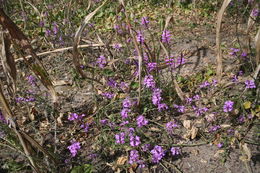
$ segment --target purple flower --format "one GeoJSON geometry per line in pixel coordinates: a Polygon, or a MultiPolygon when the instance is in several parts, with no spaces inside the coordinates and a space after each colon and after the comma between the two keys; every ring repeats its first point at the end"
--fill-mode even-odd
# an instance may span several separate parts
{"type": "Polygon", "coordinates": [[[40,27],[44,27],[44,21],[40,21],[39,24],[40,27]]]}
{"type": "Polygon", "coordinates": [[[195,107],[197,106],[192,106],[194,111],[195,111],[196,115],[199,116],[207,112],[208,110],[208,108],[207,107],[199,108],[195,107]]]}
{"type": "Polygon", "coordinates": [[[100,68],[104,68],[107,64],[106,58],[102,55],[97,59],[97,61],[96,62],[100,68]]]}
{"type": "Polygon", "coordinates": [[[160,103],[162,99],[161,94],[162,90],[158,88],[157,88],[153,90],[152,101],[153,104],[156,105],[160,104],[160,103]]]}
{"type": "Polygon", "coordinates": [[[69,149],[72,156],[73,157],[75,157],[78,151],[81,147],[80,148],[80,143],[78,142],[74,142],[73,144],[67,147],[69,149]]]}
{"type": "Polygon", "coordinates": [[[53,24],[53,31],[54,35],[57,35],[58,31],[58,26],[55,21],[53,24]]]}
{"type": "Polygon", "coordinates": [[[73,121],[78,119],[79,117],[80,116],[76,113],[71,113],[70,115],[69,113],[68,120],[73,121]]]}
{"type": "Polygon", "coordinates": [[[230,55],[235,56],[238,54],[236,53],[240,51],[240,49],[235,48],[231,48],[232,53],[231,51],[230,55]]]}
{"type": "Polygon", "coordinates": [[[152,62],[147,64],[148,72],[150,72],[154,70],[155,68],[156,70],[157,64],[156,62],[152,62]]]}
{"type": "Polygon", "coordinates": [[[123,82],[121,82],[119,86],[121,90],[123,90],[125,93],[129,88],[129,87],[127,83],[123,82]]]}
{"type": "Polygon", "coordinates": [[[186,100],[187,104],[191,104],[193,100],[191,97],[190,97],[186,98],[186,100]]]}
{"type": "Polygon", "coordinates": [[[100,122],[103,126],[108,124],[108,119],[102,119],[104,120],[100,120],[100,122]]]}
{"type": "Polygon", "coordinates": [[[157,145],[156,145],[152,151],[151,149],[152,157],[152,161],[155,163],[157,163],[164,157],[165,153],[162,147],[157,145]]]}
{"type": "Polygon", "coordinates": [[[104,92],[106,93],[102,93],[101,95],[106,98],[108,99],[112,99],[113,98],[115,94],[114,94],[110,92],[104,92]]]}
{"type": "Polygon", "coordinates": [[[162,34],[162,42],[165,43],[169,43],[171,38],[171,35],[169,31],[168,30],[164,30],[162,34]]]}
{"type": "Polygon", "coordinates": [[[132,106],[132,102],[128,99],[130,98],[127,98],[123,100],[123,108],[130,108],[132,106]]]}
{"type": "Polygon", "coordinates": [[[86,133],[87,133],[90,128],[90,124],[88,123],[84,123],[86,124],[83,124],[79,127],[83,128],[86,133]]]}
{"type": "Polygon", "coordinates": [[[146,119],[145,118],[143,115],[139,115],[141,116],[138,116],[136,120],[137,122],[138,127],[141,127],[148,124],[148,120],[146,119]]]}
{"type": "Polygon", "coordinates": [[[206,88],[210,86],[210,83],[207,81],[206,81],[200,85],[200,88],[206,88]]]}
{"type": "Polygon", "coordinates": [[[130,121],[122,121],[124,122],[120,123],[120,126],[124,126],[130,123],[128,122],[130,121]]]}
{"type": "Polygon", "coordinates": [[[143,149],[141,150],[145,152],[149,150],[150,150],[151,145],[149,144],[144,144],[141,148],[143,149]]]}
{"type": "Polygon", "coordinates": [[[173,156],[178,155],[180,155],[181,151],[180,147],[172,147],[171,150],[173,156]]]}
{"type": "Polygon", "coordinates": [[[212,132],[214,132],[220,129],[221,128],[220,125],[215,125],[217,126],[212,126],[211,129],[210,127],[208,131],[211,133],[212,132]]]}
{"type": "Polygon", "coordinates": [[[119,85],[118,84],[114,79],[110,78],[108,78],[107,81],[107,85],[113,88],[115,88],[119,85]]]}
{"type": "Polygon", "coordinates": [[[49,37],[51,34],[51,30],[50,29],[46,29],[45,34],[46,37],[49,37]]]}
{"type": "Polygon", "coordinates": [[[238,119],[239,123],[244,123],[245,121],[245,116],[243,115],[239,116],[238,119]]]}
{"type": "Polygon", "coordinates": [[[179,113],[184,113],[185,109],[185,106],[179,105],[181,106],[174,104],[174,106],[177,110],[179,113]]]}
{"type": "Polygon", "coordinates": [[[33,75],[29,75],[27,78],[28,81],[32,86],[36,86],[36,79],[33,75]]]}
{"type": "Polygon", "coordinates": [[[124,144],[125,142],[125,133],[123,132],[120,133],[115,135],[116,143],[120,144],[124,144]]]}
{"type": "Polygon", "coordinates": [[[164,103],[159,103],[158,106],[158,111],[160,112],[164,110],[167,110],[168,108],[168,106],[164,103]]]}
{"type": "Polygon", "coordinates": [[[122,109],[121,113],[121,117],[124,119],[128,118],[128,113],[132,112],[131,111],[131,110],[127,108],[123,108],[125,109],[122,109]]]}
{"type": "Polygon", "coordinates": [[[148,17],[142,17],[141,22],[141,24],[147,28],[149,23],[151,22],[148,20],[148,17]]]}
{"type": "Polygon", "coordinates": [[[217,146],[218,148],[222,148],[223,147],[223,143],[218,143],[217,146]]]}
{"type": "Polygon", "coordinates": [[[231,112],[233,109],[234,102],[229,100],[230,101],[226,101],[224,104],[223,109],[224,112],[231,112]]]}
{"type": "Polygon", "coordinates": [[[253,15],[251,16],[257,17],[259,14],[259,9],[255,8],[254,8],[251,13],[253,15]]]}
{"type": "Polygon", "coordinates": [[[139,161],[139,154],[137,150],[131,150],[130,153],[129,163],[131,164],[135,163],[139,161]]]}
{"type": "Polygon", "coordinates": [[[142,33],[140,32],[142,31],[138,31],[137,33],[137,37],[136,35],[137,42],[140,42],[138,43],[143,44],[145,39],[142,33]]]}
{"type": "Polygon", "coordinates": [[[143,82],[145,87],[150,88],[155,88],[155,83],[154,79],[152,75],[148,75],[144,77],[144,82],[143,82]]]}
{"type": "Polygon", "coordinates": [[[141,141],[140,143],[140,137],[138,136],[132,136],[131,134],[130,139],[130,144],[132,147],[136,147],[136,146],[140,145],[141,141]]]}
{"type": "Polygon", "coordinates": [[[253,80],[246,80],[245,83],[247,89],[254,88],[256,88],[256,86],[253,80]]]}
{"type": "Polygon", "coordinates": [[[246,52],[242,52],[241,55],[243,57],[247,57],[247,53],[246,52]]]}
{"type": "Polygon", "coordinates": [[[114,44],[113,48],[117,50],[117,51],[121,51],[120,50],[122,47],[122,45],[118,44],[114,44]]]}
{"type": "Polygon", "coordinates": [[[232,82],[237,82],[238,80],[238,76],[236,75],[235,74],[232,78],[232,82]]]}
{"type": "Polygon", "coordinates": [[[171,122],[166,123],[165,127],[168,133],[172,133],[172,132],[175,127],[179,127],[178,126],[174,121],[169,121],[171,122]]]}
{"type": "Polygon", "coordinates": [[[197,93],[197,95],[193,96],[193,98],[196,102],[197,101],[201,98],[200,97],[197,93]]]}

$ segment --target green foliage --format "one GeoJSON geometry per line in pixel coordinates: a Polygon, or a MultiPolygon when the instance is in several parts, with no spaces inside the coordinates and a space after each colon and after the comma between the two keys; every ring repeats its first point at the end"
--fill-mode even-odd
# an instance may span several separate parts
{"type": "Polygon", "coordinates": [[[70,173],[92,173],[93,171],[92,165],[88,164],[83,164],[85,165],[77,166],[73,167],[70,173]]]}

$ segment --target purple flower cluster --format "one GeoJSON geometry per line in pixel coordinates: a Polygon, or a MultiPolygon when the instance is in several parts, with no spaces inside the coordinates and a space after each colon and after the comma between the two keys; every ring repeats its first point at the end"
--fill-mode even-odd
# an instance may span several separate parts
{"type": "Polygon", "coordinates": [[[148,73],[149,72],[150,72],[156,69],[157,67],[157,63],[155,62],[151,62],[147,64],[148,73]]]}
{"type": "Polygon", "coordinates": [[[251,13],[251,14],[253,17],[257,17],[258,16],[260,11],[258,10],[260,9],[254,8],[251,13]]]}
{"type": "Polygon", "coordinates": [[[231,50],[230,55],[235,56],[237,56],[237,52],[241,51],[239,50],[241,49],[234,48],[229,49],[231,50]]]}
{"type": "Polygon", "coordinates": [[[230,101],[226,101],[224,104],[223,109],[224,112],[231,112],[233,109],[234,102],[229,100],[230,101]]]}
{"type": "Polygon", "coordinates": [[[162,34],[162,42],[164,43],[168,43],[168,45],[171,39],[171,36],[170,31],[166,30],[164,30],[162,34]]]}
{"type": "Polygon", "coordinates": [[[247,89],[257,88],[256,87],[256,86],[253,80],[246,80],[245,83],[247,89]]]}
{"type": "Polygon", "coordinates": [[[36,79],[33,75],[29,75],[28,77],[27,75],[27,79],[31,86],[32,85],[33,87],[36,86],[36,79]]]}
{"type": "Polygon", "coordinates": [[[152,75],[148,75],[144,77],[144,81],[143,82],[145,87],[148,88],[152,88],[150,89],[155,88],[155,83],[154,79],[152,75]]]}
{"type": "Polygon", "coordinates": [[[125,142],[125,133],[123,132],[120,133],[115,135],[116,143],[120,144],[124,144],[125,142]]]}
{"type": "Polygon", "coordinates": [[[82,114],[80,115],[76,113],[70,113],[68,117],[68,120],[72,121],[77,120],[81,120],[84,116],[85,118],[85,114],[82,114]]]}
{"type": "Polygon", "coordinates": [[[210,127],[208,131],[211,133],[216,131],[220,129],[222,127],[220,125],[217,125],[210,127]]]}
{"type": "Polygon", "coordinates": [[[133,147],[135,147],[141,144],[140,137],[139,136],[135,136],[131,135],[130,138],[130,145],[133,147]]]}
{"type": "Polygon", "coordinates": [[[172,133],[174,128],[178,127],[178,125],[173,121],[169,121],[171,122],[166,123],[165,127],[168,133],[172,133]]]}
{"type": "Polygon", "coordinates": [[[107,62],[106,58],[102,55],[97,59],[96,63],[100,68],[104,68],[107,64],[107,62]]]}
{"type": "Polygon", "coordinates": [[[194,113],[198,116],[201,116],[202,115],[208,111],[208,108],[207,107],[199,108],[195,106],[192,106],[194,111],[196,112],[194,113]]]}
{"type": "Polygon", "coordinates": [[[136,35],[137,42],[140,42],[138,43],[143,44],[145,39],[141,31],[138,31],[137,33],[137,37],[136,35]]]}
{"type": "Polygon", "coordinates": [[[73,142],[72,145],[71,145],[67,147],[69,149],[72,156],[73,157],[75,157],[78,151],[81,147],[80,148],[80,143],[78,142],[73,142]]]}
{"type": "Polygon", "coordinates": [[[152,151],[151,149],[152,157],[152,161],[155,163],[159,163],[160,160],[165,156],[165,152],[161,146],[156,145],[153,149],[152,151]]]}
{"type": "Polygon", "coordinates": [[[138,162],[139,160],[139,154],[137,150],[132,150],[131,149],[130,154],[129,164],[133,164],[138,162]]]}
{"type": "Polygon", "coordinates": [[[115,94],[110,92],[105,92],[101,94],[102,96],[108,99],[112,99],[113,98],[115,94]]]}
{"type": "Polygon", "coordinates": [[[185,106],[181,105],[178,105],[174,104],[174,108],[176,108],[179,113],[184,113],[185,109],[185,106]]]}
{"type": "Polygon", "coordinates": [[[148,17],[142,17],[141,22],[141,24],[147,28],[148,28],[148,24],[151,22],[148,20],[148,17]]]}
{"type": "Polygon", "coordinates": [[[148,124],[148,120],[142,115],[138,116],[136,120],[137,122],[137,126],[140,127],[144,126],[148,124]]]}
{"type": "Polygon", "coordinates": [[[26,102],[33,102],[37,100],[35,98],[31,96],[32,97],[25,97],[27,98],[21,97],[17,97],[16,100],[17,103],[26,102]]]}

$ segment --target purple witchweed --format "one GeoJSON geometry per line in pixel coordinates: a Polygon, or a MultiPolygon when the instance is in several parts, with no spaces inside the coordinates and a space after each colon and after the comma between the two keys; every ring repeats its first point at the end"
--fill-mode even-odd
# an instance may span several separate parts
{"type": "Polygon", "coordinates": [[[145,118],[143,115],[139,115],[141,116],[138,116],[136,120],[137,122],[138,127],[141,127],[148,124],[148,120],[146,119],[145,118]]]}
{"type": "Polygon", "coordinates": [[[141,31],[138,31],[137,33],[137,37],[136,35],[137,42],[140,42],[138,43],[143,44],[145,39],[141,31]]]}
{"type": "Polygon", "coordinates": [[[233,109],[234,102],[229,100],[230,101],[226,101],[224,104],[223,109],[224,112],[231,112],[233,109]]]}
{"type": "Polygon", "coordinates": [[[133,147],[135,147],[141,144],[140,139],[140,137],[138,136],[132,136],[131,134],[130,139],[130,145],[133,147]]]}
{"type": "Polygon", "coordinates": [[[106,93],[102,93],[101,95],[106,98],[108,99],[112,99],[113,98],[115,94],[114,94],[110,92],[104,92],[106,93]]]}
{"type": "Polygon", "coordinates": [[[139,154],[137,150],[131,150],[130,153],[129,163],[131,164],[136,163],[139,161],[139,154]]]}
{"type": "Polygon", "coordinates": [[[154,70],[155,68],[156,70],[157,64],[158,63],[152,62],[150,63],[148,63],[147,66],[148,72],[150,72],[154,70]]]}
{"type": "Polygon", "coordinates": [[[165,127],[168,133],[172,133],[172,132],[175,127],[179,127],[178,126],[174,121],[169,121],[171,122],[166,123],[165,127]]]}
{"type": "Polygon", "coordinates": [[[100,68],[104,68],[107,64],[106,58],[102,55],[97,59],[97,61],[96,62],[100,68]]]}
{"type": "Polygon", "coordinates": [[[160,103],[162,99],[161,94],[162,90],[158,88],[154,89],[153,88],[152,102],[155,106],[156,105],[160,104],[160,103]]]}
{"type": "Polygon", "coordinates": [[[185,106],[179,105],[174,104],[174,108],[176,108],[179,113],[184,113],[185,109],[185,106]]]}
{"type": "Polygon", "coordinates": [[[144,77],[144,81],[143,82],[145,87],[148,88],[154,88],[155,87],[155,83],[154,79],[152,75],[148,75],[144,77]]]}
{"type": "Polygon", "coordinates": [[[206,88],[210,86],[210,83],[207,81],[203,82],[201,85],[200,83],[200,88],[206,88]]]}
{"type": "Polygon", "coordinates": [[[211,133],[212,132],[214,132],[220,129],[222,127],[220,125],[216,125],[211,127],[210,127],[208,131],[211,133]]]}
{"type": "Polygon", "coordinates": [[[181,151],[180,147],[172,147],[171,150],[173,156],[178,155],[180,155],[181,151]]]}
{"type": "Polygon", "coordinates": [[[148,17],[142,17],[141,22],[141,24],[147,28],[149,23],[151,22],[148,20],[148,17]]]}
{"type": "Polygon", "coordinates": [[[124,144],[125,142],[125,133],[123,132],[120,133],[115,135],[116,143],[120,144],[124,144]]]}
{"type": "Polygon", "coordinates": [[[123,108],[125,109],[122,109],[121,113],[121,117],[124,119],[128,118],[128,113],[132,112],[131,111],[131,110],[127,108],[123,108]]]}
{"type": "Polygon", "coordinates": [[[255,8],[254,8],[251,13],[252,16],[257,17],[259,14],[259,9],[255,8]]]}
{"type": "Polygon", "coordinates": [[[231,48],[232,53],[231,51],[230,55],[235,56],[238,54],[236,53],[240,51],[240,49],[235,48],[231,48]]]}
{"type": "Polygon", "coordinates": [[[165,43],[169,43],[171,39],[171,36],[170,31],[166,30],[164,30],[162,34],[162,42],[165,43]]]}
{"type": "Polygon", "coordinates": [[[218,143],[217,146],[218,148],[222,148],[223,147],[223,143],[218,143]]]}
{"type": "Polygon", "coordinates": [[[72,145],[71,145],[67,147],[69,149],[72,156],[73,157],[75,157],[78,151],[81,147],[80,148],[80,143],[78,142],[73,142],[72,145]]]}
{"type": "Polygon", "coordinates": [[[132,102],[128,99],[130,98],[127,98],[123,100],[123,108],[131,108],[132,104],[132,102]]]}
{"type": "Polygon", "coordinates": [[[151,149],[152,157],[152,161],[155,163],[157,163],[164,157],[165,153],[162,147],[157,145],[156,145],[152,151],[151,149]]]}
{"type": "Polygon", "coordinates": [[[256,88],[256,86],[253,80],[246,80],[245,83],[247,89],[254,88],[256,88]]]}
{"type": "Polygon", "coordinates": [[[164,110],[167,110],[168,108],[168,106],[164,103],[159,103],[158,106],[158,111],[160,112],[164,110]]]}
{"type": "Polygon", "coordinates": [[[143,149],[141,150],[145,152],[149,150],[150,150],[151,145],[149,144],[144,144],[141,148],[143,149]]]}

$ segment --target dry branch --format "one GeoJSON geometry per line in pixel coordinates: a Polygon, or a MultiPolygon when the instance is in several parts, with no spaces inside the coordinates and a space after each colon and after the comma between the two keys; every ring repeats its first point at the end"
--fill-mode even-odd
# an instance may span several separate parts
{"type": "Polygon", "coordinates": [[[221,79],[223,70],[222,63],[222,53],[220,44],[221,40],[220,36],[221,24],[222,20],[225,10],[231,1],[232,0],[224,0],[224,1],[221,8],[218,13],[217,18],[216,36],[216,42],[217,50],[216,48],[217,58],[217,72],[216,70],[217,77],[220,82],[221,79]]]}

